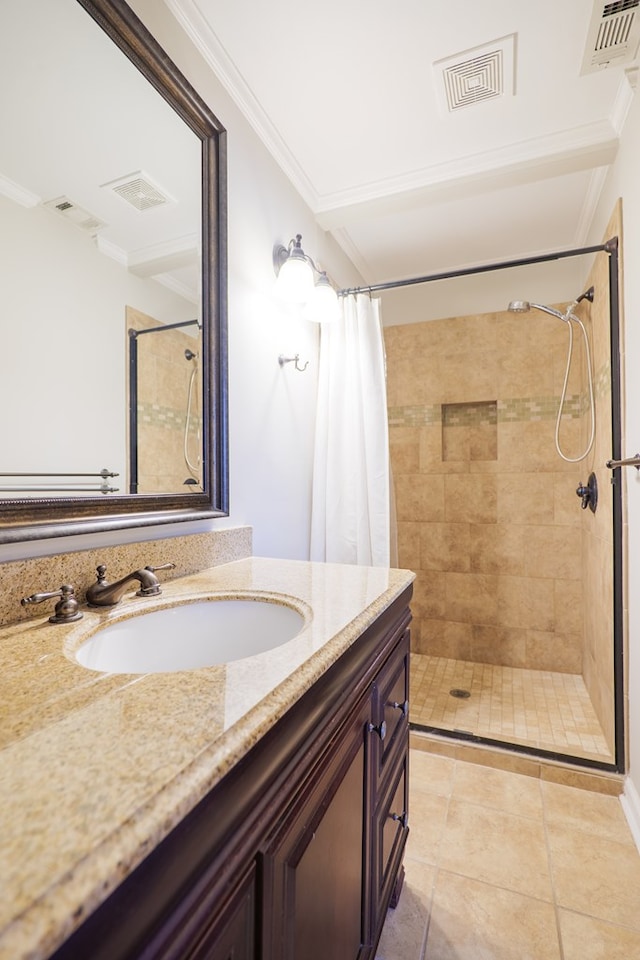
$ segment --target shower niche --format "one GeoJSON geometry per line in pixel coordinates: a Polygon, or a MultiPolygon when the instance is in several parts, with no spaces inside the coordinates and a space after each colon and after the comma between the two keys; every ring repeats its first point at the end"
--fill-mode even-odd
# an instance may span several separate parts
{"type": "Polygon", "coordinates": [[[479,402],[449,403],[442,405],[442,461],[462,462],[481,461],[497,461],[497,400],[479,402]]]}

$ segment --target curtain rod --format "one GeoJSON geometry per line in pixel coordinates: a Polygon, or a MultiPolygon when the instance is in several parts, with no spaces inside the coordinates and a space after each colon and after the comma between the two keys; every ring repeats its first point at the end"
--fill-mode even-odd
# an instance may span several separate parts
{"type": "Polygon", "coordinates": [[[128,331],[129,337],[134,339],[141,335],[153,332],[165,331],[192,325],[198,325],[200,328],[200,323],[198,319],[194,319],[188,321],[178,322],[171,324],[161,324],[152,328],[135,329],[131,328],[128,331]]]}
{"type": "Polygon", "coordinates": [[[555,260],[585,254],[605,251],[611,253],[610,245],[618,238],[614,238],[604,244],[531,257],[516,260],[484,265],[401,280],[391,281],[351,288],[342,289],[337,292],[339,296],[355,295],[361,293],[368,293],[439,280],[455,278],[502,269],[555,260]]]}

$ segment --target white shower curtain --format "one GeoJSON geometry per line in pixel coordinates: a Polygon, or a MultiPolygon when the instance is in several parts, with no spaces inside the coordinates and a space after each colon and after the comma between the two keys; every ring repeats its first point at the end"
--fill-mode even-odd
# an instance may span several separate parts
{"type": "Polygon", "coordinates": [[[337,322],[322,325],[320,352],[317,417],[313,485],[311,559],[376,566],[390,566],[390,500],[388,430],[384,353],[379,302],[366,295],[341,297],[341,316],[337,322]]]}

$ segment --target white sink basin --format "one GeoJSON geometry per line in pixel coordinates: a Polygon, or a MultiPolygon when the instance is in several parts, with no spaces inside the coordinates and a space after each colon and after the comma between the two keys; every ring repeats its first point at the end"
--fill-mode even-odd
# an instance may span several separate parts
{"type": "Polygon", "coordinates": [[[86,668],[102,672],[139,674],[180,671],[221,664],[269,651],[285,643],[297,635],[304,624],[304,616],[292,607],[280,603],[255,599],[222,599],[196,601],[143,613],[105,626],[84,643],[75,654],[77,661],[86,668]]]}

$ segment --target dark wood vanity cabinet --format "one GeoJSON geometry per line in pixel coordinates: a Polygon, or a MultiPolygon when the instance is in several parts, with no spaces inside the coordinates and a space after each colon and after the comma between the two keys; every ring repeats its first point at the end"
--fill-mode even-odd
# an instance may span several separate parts
{"type": "Polygon", "coordinates": [[[246,960],[373,960],[387,909],[398,893],[403,874],[402,859],[408,831],[408,769],[409,587],[360,637],[54,955],[57,960],[246,960]]]}

